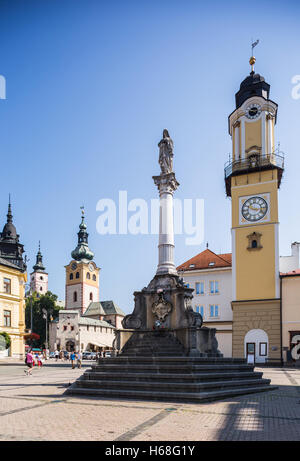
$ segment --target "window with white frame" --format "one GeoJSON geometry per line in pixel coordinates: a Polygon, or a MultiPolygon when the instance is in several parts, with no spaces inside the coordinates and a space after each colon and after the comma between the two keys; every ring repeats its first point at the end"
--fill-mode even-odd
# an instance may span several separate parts
{"type": "Polygon", "coordinates": [[[7,310],[4,310],[4,326],[9,327],[11,327],[11,311],[7,310]]]}
{"type": "Polygon", "coordinates": [[[4,293],[11,294],[11,279],[7,278],[3,278],[4,292],[4,293]]]}
{"type": "Polygon", "coordinates": [[[202,317],[204,317],[204,306],[201,306],[197,305],[196,308],[196,312],[201,314],[202,317]]]}
{"type": "Polygon", "coordinates": [[[217,305],[210,305],[209,308],[210,317],[218,317],[219,315],[219,306],[217,305]]]}
{"type": "Polygon", "coordinates": [[[218,294],[219,292],[219,282],[217,281],[210,281],[209,284],[210,290],[210,294],[218,294]]]}
{"type": "Polygon", "coordinates": [[[199,295],[201,294],[202,296],[204,293],[204,282],[196,282],[195,284],[196,294],[199,295]]]}

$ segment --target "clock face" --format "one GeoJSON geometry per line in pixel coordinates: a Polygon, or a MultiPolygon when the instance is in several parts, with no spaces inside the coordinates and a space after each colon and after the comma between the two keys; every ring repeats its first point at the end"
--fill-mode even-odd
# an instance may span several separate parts
{"type": "Polygon", "coordinates": [[[94,269],[94,267],[92,263],[90,263],[89,266],[89,270],[92,272],[94,269]]]}
{"type": "Polygon", "coordinates": [[[246,114],[247,118],[252,119],[258,118],[261,112],[261,109],[259,105],[257,104],[252,104],[246,108],[246,114]]]}
{"type": "Polygon", "coordinates": [[[268,210],[268,206],[266,200],[265,201],[262,197],[256,196],[247,199],[242,206],[242,216],[248,221],[253,222],[261,220],[266,214],[268,210]]]}
{"type": "Polygon", "coordinates": [[[71,267],[73,271],[74,270],[77,268],[77,264],[75,263],[76,262],[72,263],[71,267]]]}

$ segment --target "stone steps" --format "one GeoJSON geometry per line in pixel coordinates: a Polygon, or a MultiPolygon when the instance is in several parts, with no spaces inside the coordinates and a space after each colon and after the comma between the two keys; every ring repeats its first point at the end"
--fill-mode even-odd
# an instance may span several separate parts
{"type": "Polygon", "coordinates": [[[166,373],[171,372],[175,374],[184,372],[187,373],[194,373],[204,371],[222,371],[228,373],[234,371],[238,371],[242,373],[245,371],[253,371],[253,365],[243,364],[233,364],[219,365],[209,364],[201,365],[192,363],[178,364],[163,362],[165,363],[159,363],[157,358],[156,363],[126,363],[122,364],[118,363],[114,363],[112,358],[110,363],[106,362],[105,364],[97,365],[92,366],[92,371],[94,372],[106,370],[112,373],[122,371],[123,372],[142,373],[147,370],[147,372],[166,373]]]}
{"type": "MultiPolygon", "coordinates": [[[[162,356],[157,360],[154,358],[146,356],[131,357],[127,356],[120,355],[113,358],[113,363],[116,364],[118,363],[123,364],[127,363],[130,364],[135,364],[139,363],[143,364],[148,363],[157,363],[161,364],[166,363],[170,364],[172,363],[179,364],[183,363],[184,365],[188,359],[188,363],[192,364],[209,365],[224,365],[228,364],[233,365],[237,365],[241,364],[247,366],[245,359],[235,358],[204,357],[184,357],[180,356],[174,357],[162,356]]],[[[100,358],[98,361],[98,365],[93,366],[100,366],[107,364],[111,364],[111,358],[108,357],[104,358],[100,358]]],[[[253,368],[253,365],[249,365],[253,368]]]]}
{"type": "Polygon", "coordinates": [[[165,334],[158,336],[151,332],[140,340],[138,334],[126,344],[119,356],[102,358],[82,375],[80,379],[67,389],[66,393],[73,395],[95,396],[99,398],[116,398],[186,402],[204,402],[256,392],[271,390],[270,381],[262,378],[263,374],[254,372],[254,365],[247,364],[244,359],[223,358],[215,356],[207,357],[189,357],[184,354],[183,347],[175,338],[165,334]]]}
{"type": "MultiPolygon", "coordinates": [[[[241,376],[240,372],[224,373],[215,372],[205,373],[186,374],[178,373],[175,374],[171,373],[125,373],[122,371],[113,373],[113,378],[114,382],[125,381],[143,381],[156,383],[157,382],[161,382],[181,380],[184,383],[188,382],[192,383],[205,381],[208,382],[220,380],[221,381],[227,380],[229,382],[235,380],[239,380],[241,376]]],[[[81,377],[86,380],[99,381],[110,380],[112,376],[111,372],[97,372],[85,371],[87,372],[81,377]]],[[[242,377],[246,379],[248,378],[257,379],[262,378],[263,372],[243,372],[242,377]]]]}
{"type": "Polygon", "coordinates": [[[206,390],[216,388],[219,390],[230,387],[231,388],[239,387],[239,388],[270,384],[270,380],[264,379],[242,379],[221,381],[201,382],[202,383],[196,382],[192,383],[171,381],[164,382],[134,381],[96,380],[91,381],[84,379],[77,382],[78,387],[85,388],[89,388],[92,383],[93,388],[106,389],[133,390],[141,390],[152,391],[156,390],[161,391],[166,391],[195,392],[205,391],[206,390]]]}
{"type": "Polygon", "coordinates": [[[79,387],[70,387],[66,393],[73,395],[97,396],[100,398],[109,398],[118,399],[120,398],[138,400],[162,401],[169,402],[169,401],[176,402],[197,402],[199,403],[212,401],[253,393],[268,391],[275,389],[276,387],[268,385],[259,385],[255,386],[231,389],[214,390],[214,391],[194,393],[195,392],[170,392],[172,391],[165,392],[152,390],[136,390],[114,389],[85,388],[79,387]]]}
{"type": "Polygon", "coordinates": [[[183,345],[172,335],[166,332],[160,332],[159,334],[156,332],[149,332],[146,334],[139,335],[135,333],[132,338],[126,343],[122,351],[122,356],[151,356],[149,357],[158,356],[172,356],[177,357],[186,355],[183,345]]]}

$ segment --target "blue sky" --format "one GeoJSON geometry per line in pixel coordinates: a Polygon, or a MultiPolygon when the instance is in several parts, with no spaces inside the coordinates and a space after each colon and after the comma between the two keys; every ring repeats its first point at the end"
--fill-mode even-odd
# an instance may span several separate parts
{"type": "Polygon", "coordinates": [[[293,1],[261,1],[257,3],[211,1],[160,1],[23,0],[0,1],[0,74],[6,78],[7,100],[0,100],[0,148],[2,163],[0,206],[0,225],[6,221],[8,193],[12,194],[14,220],[32,267],[40,239],[45,262],[49,275],[49,289],[64,299],[65,266],[71,259],[70,253],[76,246],[81,204],[85,204],[90,246],[95,254],[95,260],[102,269],[100,279],[100,299],[114,299],[126,313],[133,309],[133,292],[147,285],[155,273],[157,262],[157,237],[152,235],[99,235],[96,230],[97,217],[96,204],[102,198],[118,199],[118,190],[127,190],[129,199],[138,198],[149,200],[158,196],[151,176],[159,173],[157,144],[164,128],[168,129],[174,141],[174,166],[180,187],[176,193],[177,198],[203,198],[205,202],[205,240],[201,246],[185,246],[185,236],[176,236],[175,260],[177,265],[203,250],[207,241],[214,252],[231,252],[230,201],[225,195],[223,167],[232,146],[227,128],[227,118],[234,108],[234,94],[250,70],[249,63],[251,39],[261,39],[255,51],[257,60],[256,69],[271,85],[271,98],[279,104],[276,138],[286,155],[286,167],[280,193],[280,254],[289,254],[291,241],[300,240],[300,209],[296,204],[299,195],[300,147],[300,101],[292,98],[292,76],[300,74],[299,2],[293,1]]]}

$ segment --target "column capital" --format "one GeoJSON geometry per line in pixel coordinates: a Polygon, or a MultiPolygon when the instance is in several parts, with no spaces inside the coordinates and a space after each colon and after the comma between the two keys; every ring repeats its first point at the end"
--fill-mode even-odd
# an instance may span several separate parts
{"type": "Polygon", "coordinates": [[[173,194],[178,187],[179,185],[178,181],[176,179],[175,174],[174,172],[166,174],[162,174],[158,176],[153,176],[154,183],[156,184],[160,193],[169,193],[173,195],[173,194]]]}

